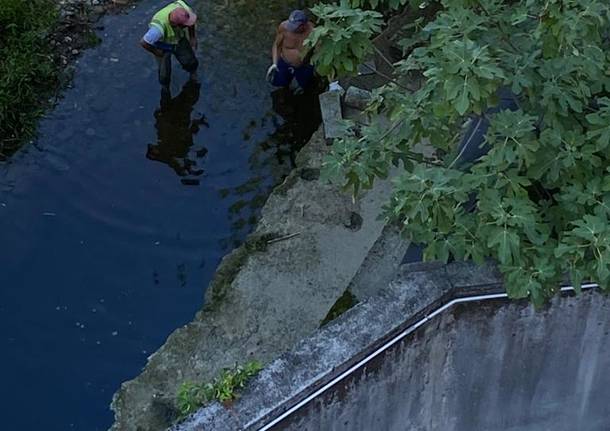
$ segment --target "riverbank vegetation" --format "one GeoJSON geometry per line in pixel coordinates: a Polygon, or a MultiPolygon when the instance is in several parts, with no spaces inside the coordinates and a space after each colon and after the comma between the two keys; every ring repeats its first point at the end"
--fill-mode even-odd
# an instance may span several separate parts
{"type": "Polygon", "coordinates": [[[374,50],[371,39],[377,33],[378,21],[394,8],[412,18],[402,25],[391,42],[400,54],[386,85],[376,90],[369,111],[377,115],[369,126],[350,125],[345,137],[334,141],[331,155],[324,162],[324,175],[338,179],[355,193],[371,187],[376,178],[386,178],[394,165],[402,169],[395,181],[393,196],[384,211],[388,220],[400,223],[406,238],[425,245],[425,259],[472,259],[478,262],[494,258],[505,277],[507,291],[512,298],[528,298],[539,305],[556,293],[566,274],[578,291],[584,279],[594,281],[607,290],[610,284],[610,10],[607,1],[535,0],[445,0],[430,4],[416,0],[403,7],[406,1],[343,0],[339,5],[320,5],[311,9],[320,21],[310,40],[318,47],[313,60],[319,70],[332,77],[350,75],[374,50]],[[431,7],[440,9],[430,17],[417,12],[431,7]],[[472,148],[477,132],[485,136],[472,148]],[[500,98],[509,98],[509,103],[500,107],[500,98]],[[422,142],[430,151],[419,151],[422,142]],[[343,37],[357,32],[357,38],[343,37]],[[413,86],[415,76],[421,84],[413,86]],[[382,16],[371,9],[381,9],[382,16]]]}
{"type": "Polygon", "coordinates": [[[3,0],[0,11],[0,157],[6,157],[14,152],[22,141],[33,136],[35,131],[37,118],[43,111],[45,104],[41,103],[57,85],[57,67],[54,60],[52,49],[47,39],[56,24],[58,15],[55,3],[51,0],[3,0]]]}

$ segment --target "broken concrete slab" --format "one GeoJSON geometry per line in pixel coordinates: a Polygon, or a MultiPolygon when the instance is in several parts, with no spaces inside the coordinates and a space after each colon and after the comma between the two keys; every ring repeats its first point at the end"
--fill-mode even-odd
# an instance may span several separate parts
{"type": "Polygon", "coordinates": [[[224,368],[253,359],[268,362],[317,329],[338,297],[342,295],[358,271],[370,250],[381,234],[384,224],[379,218],[382,204],[389,198],[391,187],[389,181],[377,182],[373,189],[356,202],[336,186],[322,181],[315,175],[329,149],[319,129],[296,158],[297,167],[271,195],[263,209],[257,229],[247,242],[224,259],[206,295],[206,304],[192,322],[174,332],[157,352],[151,356],[141,375],[123,385],[115,395],[112,405],[116,420],[112,431],[164,430],[176,417],[175,396],[178,388],[183,381],[210,381],[224,368]],[[298,233],[298,235],[286,240],[270,243],[269,238],[298,233]]]}
{"type": "Polygon", "coordinates": [[[357,69],[358,75],[370,75],[374,74],[376,70],[376,66],[374,58],[370,58],[372,59],[367,60],[360,64],[359,64],[357,69]]]}
{"type": "Polygon", "coordinates": [[[364,300],[378,293],[380,288],[387,286],[395,276],[401,264],[402,259],[408,249],[410,242],[402,237],[398,226],[389,224],[385,226],[381,234],[371,249],[358,272],[351,282],[349,288],[350,292],[355,295],[358,300],[364,300]]]}
{"type": "Polygon", "coordinates": [[[341,123],[342,119],[341,100],[341,93],[338,91],[328,91],[319,95],[320,106],[323,120],[325,137],[328,139],[336,138],[342,136],[344,129],[341,123]]]}
{"type": "Polygon", "coordinates": [[[355,86],[350,86],[347,90],[344,98],[344,102],[347,106],[361,110],[365,110],[368,105],[372,99],[373,96],[371,91],[359,88],[355,86]]]}

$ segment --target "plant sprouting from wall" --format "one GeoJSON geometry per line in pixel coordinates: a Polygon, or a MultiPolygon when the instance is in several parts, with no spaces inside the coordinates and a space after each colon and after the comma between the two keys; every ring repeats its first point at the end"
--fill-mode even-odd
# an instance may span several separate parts
{"type": "Polygon", "coordinates": [[[253,377],[262,369],[262,365],[257,361],[249,361],[245,365],[241,366],[236,365],[232,368],[226,368],[222,370],[220,374],[213,382],[203,383],[184,382],[180,387],[177,394],[177,405],[179,412],[179,416],[178,420],[183,420],[188,416],[203,406],[214,401],[225,402],[235,399],[238,395],[238,391],[244,388],[247,382],[253,377]]]}

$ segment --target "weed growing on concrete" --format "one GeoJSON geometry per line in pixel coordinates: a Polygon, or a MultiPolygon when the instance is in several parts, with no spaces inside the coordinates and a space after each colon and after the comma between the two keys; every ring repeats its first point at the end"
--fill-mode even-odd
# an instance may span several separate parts
{"type": "Polygon", "coordinates": [[[219,376],[212,382],[202,383],[184,382],[180,387],[177,394],[177,404],[179,411],[178,422],[183,420],[198,409],[205,405],[214,401],[227,402],[233,400],[238,396],[237,391],[244,388],[246,383],[262,369],[261,363],[257,361],[249,361],[245,365],[241,366],[236,365],[232,368],[226,368],[222,370],[219,376]]]}

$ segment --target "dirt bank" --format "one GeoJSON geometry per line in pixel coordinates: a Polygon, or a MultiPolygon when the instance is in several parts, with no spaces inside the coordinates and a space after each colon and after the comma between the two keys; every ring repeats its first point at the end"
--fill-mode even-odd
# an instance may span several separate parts
{"type": "Polygon", "coordinates": [[[21,1],[7,0],[0,11],[0,54],[3,58],[0,69],[0,161],[5,161],[25,143],[29,142],[35,137],[38,118],[54,106],[61,94],[62,89],[70,85],[75,63],[78,57],[84,49],[98,44],[100,40],[96,34],[100,17],[106,13],[118,13],[128,9],[131,4],[129,0],[38,0],[26,3],[21,1]]]}

